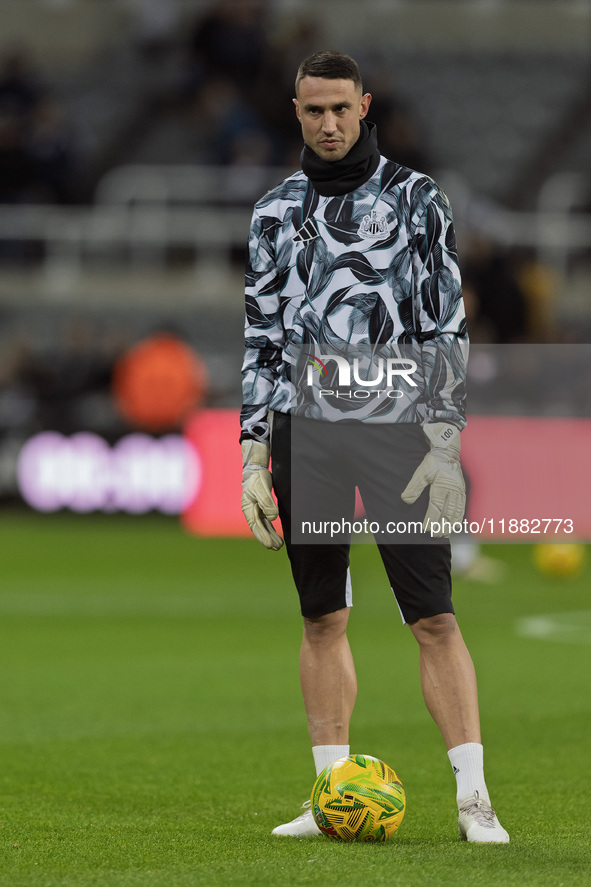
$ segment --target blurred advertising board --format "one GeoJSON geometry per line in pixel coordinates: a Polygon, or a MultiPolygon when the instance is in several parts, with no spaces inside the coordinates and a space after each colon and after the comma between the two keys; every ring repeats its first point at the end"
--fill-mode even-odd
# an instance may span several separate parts
{"type": "Polygon", "coordinates": [[[64,508],[80,513],[96,511],[141,514],[154,510],[167,514],[179,514],[198,496],[203,479],[203,468],[198,452],[180,435],[172,434],[157,438],[143,433],[135,433],[124,436],[112,446],[96,433],[82,432],[67,436],[50,430],[33,435],[22,447],[18,456],[17,471],[19,491],[25,502],[35,510],[50,513],[64,508]]]}
{"type": "Polygon", "coordinates": [[[239,409],[205,409],[200,411],[188,422],[185,432],[186,438],[197,453],[203,467],[202,482],[199,493],[184,511],[181,519],[184,526],[189,532],[205,536],[250,536],[250,531],[242,514],[240,502],[241,496],[242,461],[239,439],[240,433],[239,409]]]}

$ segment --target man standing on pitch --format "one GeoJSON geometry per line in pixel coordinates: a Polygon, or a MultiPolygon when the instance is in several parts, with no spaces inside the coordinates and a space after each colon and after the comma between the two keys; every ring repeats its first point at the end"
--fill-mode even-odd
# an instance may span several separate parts
{"type": "MultiPolygon", "coordinates": [[[[349,752],[348,731],[356,694],[356,677],[346,630],[352,599],[349,566],[349,539],[303,541],[297,536],[293,494],[301,488],[314,513],[322,516],[329,500],[352,519],[356,485],[369,515],[390,508],[414,520],[420,512],[420,538],[377,544],[400,612],[419,644],[422,692],[428,709],[441,731],[456,778],[460,837],[475,843],[508,843],[509,837],[492,808],[484,777],[476,682],[472,661],[457,625],[451,600],[451,549],[441,522],[462,520],[465,503],[464,483],[459,461],[460,432],[464,425],[466,330],[451,211],[446,197],[431,179],[380,156],[375,127],[365,121],[372,97],[363,91],[356,61],[338,52],[324,51],[305,59],[297,72],[295,108],[303,133],[302,169],[265,195],[255,206],[249,244],[241,446],[243,451],[243,512],[257,540],[273,550],[284,544],[271,523],[278,513],[270,491],[275,488],[285,540],[304,620],[300,676],[317,773],[349,752]],[[420,386],[410,379],[401,401],[369,396],[366,380],[358,399],[336,388],[334,366],[311,358],[323,377],[321,392],[305,391],[302,436],[291,434],[303,390],[297,352],[325,354],[329,345],[334,351],[412,347],[420,386]],[[267,468],[272,454],[273,478],[267,468]],[[370,437],[357,436],[361,427],[370,437]]],[[[302,837],[320,834],[310,809],[292,821],[275,829],[273,835],[302,837]]]]}

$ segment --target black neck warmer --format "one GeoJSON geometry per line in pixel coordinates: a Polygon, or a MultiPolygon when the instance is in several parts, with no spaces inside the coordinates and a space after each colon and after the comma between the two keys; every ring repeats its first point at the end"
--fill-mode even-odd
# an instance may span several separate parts
{"type": "Polygon", "coordinates": [[[311,181],[317,192],[322,196],[339,196],[352,191],[364,184],[375,173],[380,161],[380,154],[377,144],[377,132],[375,124],[361,120],[360,125],[361,130],[359,139],[342,160],[326,161],[321,158],[306,144],[301,155],[302,170],[311,181]]]}

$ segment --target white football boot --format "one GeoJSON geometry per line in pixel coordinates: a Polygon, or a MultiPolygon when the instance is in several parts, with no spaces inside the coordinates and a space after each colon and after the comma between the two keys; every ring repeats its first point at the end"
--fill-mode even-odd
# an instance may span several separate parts
{"type": "Polygon", "coordinates": [[[311,801],[307,800],[301,807],[306,811],[289,823],[280,825],[273,829],[272,834],[277,836],[300,837],[310,837],[323,834],[316,823],[311,808],[311,801]]]}
{"type": "Polygon", "coordinates": [[[501,826],[494,810],[487,802],[480,798],[479,792],[475,791],[473,795],[463,800],[459,806],[459,817],[458,824],[460,839],[475,843],[509,843],[510,839],[507,831],[501,826]]]}

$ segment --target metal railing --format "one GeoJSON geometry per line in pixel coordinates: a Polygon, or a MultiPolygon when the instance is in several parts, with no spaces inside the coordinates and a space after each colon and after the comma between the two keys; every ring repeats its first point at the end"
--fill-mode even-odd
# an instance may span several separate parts
{"type": "MultiPolygon", "coordinates": [[[[203,264],[215,265],[219,278],[235,276],[235,251],[245,248],[253,203],[268,188],[283,179],[286,169],[251,168],[236,170],[215,167],[131,166],[115,169],[100,183],[95,204],[89,207],[68,207],[48,205],[0,205],[0,265],[18,251],[18,244],[36,244],[26,263],[37,266],[44,289],[57,297],[75,297],[80,277],[97,262],[129,272],[142,268],[165,273],[174,250],[183,250],[185,265],[198,271],[203,264]]],[[[474,194],[456,173],[443,171],[437,177],[451,198],[460,240],[473,230],[507,247],[524,246],[536,250],[541,260],[565,274],[571,254],[591,248],[591,214],[574,211],[587,180],[562,173],[545,183],[535,212],[513,212],[474,194]]]]}

